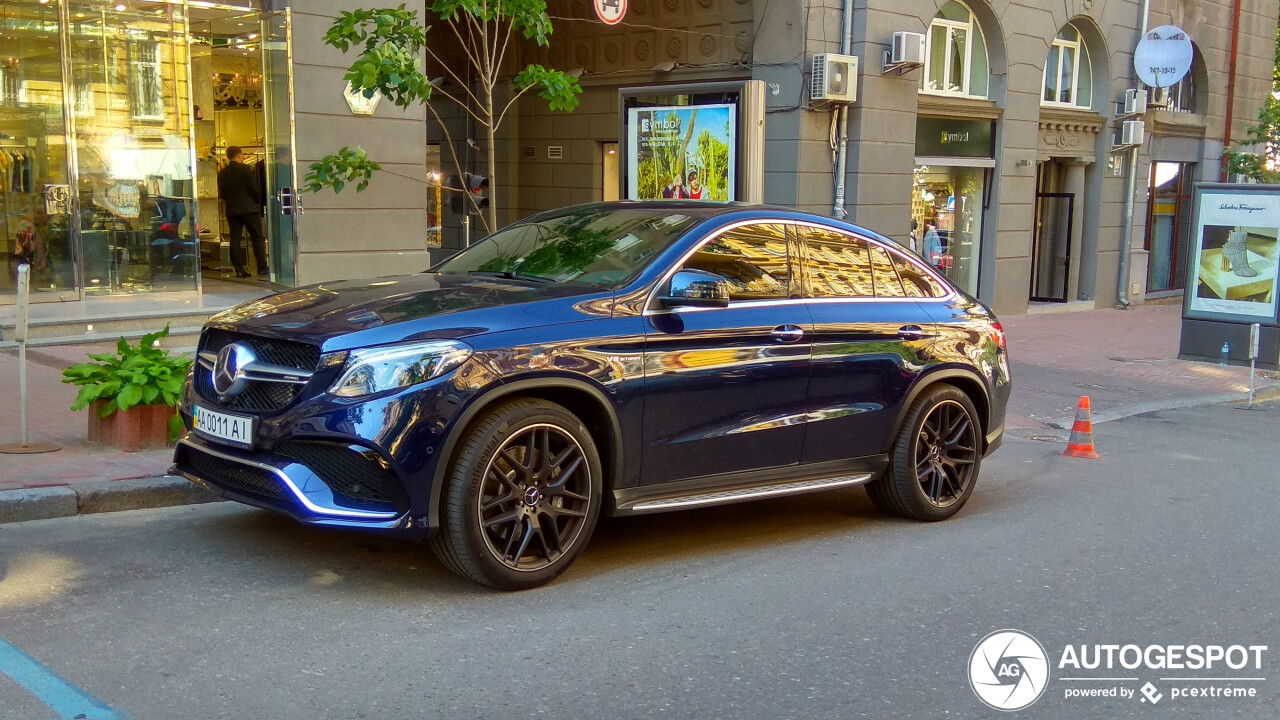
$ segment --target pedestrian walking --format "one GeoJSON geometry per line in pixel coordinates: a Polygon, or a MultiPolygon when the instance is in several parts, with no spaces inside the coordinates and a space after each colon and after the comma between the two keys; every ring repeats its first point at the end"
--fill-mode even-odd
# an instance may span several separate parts
{"type": "Polygon", "coordinates": [[[242,234],[247,229],[252,244],[258,275],[268,275],[266,250],[261,218],[262,198],[259,181],[253,169],[243,162],[243,152],[239,146],[229,146],[226,152],[228,163],[218,174],[218,189],[228,224],[230,239],[230,255],[238,278],[249,278],[250,274],[247,269],[242,234]]]}

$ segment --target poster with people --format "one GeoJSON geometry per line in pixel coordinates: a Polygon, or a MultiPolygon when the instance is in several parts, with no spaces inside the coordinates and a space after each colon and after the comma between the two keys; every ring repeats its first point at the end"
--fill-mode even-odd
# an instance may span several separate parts
{"type": "Polygon", "coordinates": [[[672,199],[727,202],[735,200],[736,166],[736,106],[731,104],[633,108],[629,110],[628,198],[634,200],[672,199]]]}
{"type": "Polygon", "coordinates": [[[1277,275],[1280,226],[1280,192],[1266,186],[1242,186],[1238,189],[1218,187],[1197,189],[1197,209],[1192,262],[1188,269],[1191,276],[1187,316],[1238,316],[1241,322],[1275,320],[1277,304],[1277,275]]]}

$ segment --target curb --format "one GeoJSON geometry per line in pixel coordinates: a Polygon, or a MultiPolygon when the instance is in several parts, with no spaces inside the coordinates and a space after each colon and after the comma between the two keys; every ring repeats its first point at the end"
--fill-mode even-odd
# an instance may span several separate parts
{"type": "MultiPolygon", "coordinates": [[[[1210,395],[1186,397],[1177,399],[1139,403],[1093,413],[1092,420],[1094,425],[1122,419],[1145,413],[1219,404],[1245,402],[1249,399],[1246,391],[1210,395]]],[[[1269,402],[1280,399],[1280,384],[1272,384],[1255,389],[1255,403],[1269,402]]],[[[1051,429],[1068,430],[1074,425],[1074,415],[1046,423],[1051,429]]]]}
{"type": "Polygon", "coordinates": [[[91,482],[72,486],[61,486],[7,490],[0,491],[0,524],[66,517],[77,515],[206,503],[221,500],[218,496],[194,485],[184,478],[173,476],[158,476],[128,480],[91,482]]]}

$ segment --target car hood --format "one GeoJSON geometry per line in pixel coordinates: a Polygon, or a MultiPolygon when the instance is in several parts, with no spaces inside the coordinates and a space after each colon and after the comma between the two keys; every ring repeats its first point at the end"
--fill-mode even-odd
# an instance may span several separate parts
{"type": "Polygon", "coordinates": [[[612,293],[585,286],[543,284],[499,278],[425,273],[372,279],[329,282],[299,288],[239,305],[210,318],[209,325],[252,334],[314,343],[329,351],[404,341],[465,337],[520,327],[535,327],[587,319],[600,304],[582,301],[612,297],[612,293]]]}

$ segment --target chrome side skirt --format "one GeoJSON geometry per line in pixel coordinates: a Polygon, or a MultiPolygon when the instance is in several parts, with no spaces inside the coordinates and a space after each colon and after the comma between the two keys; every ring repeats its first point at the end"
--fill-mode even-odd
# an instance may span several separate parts
{"type": "Polygon", "coordinates": [[[708,491],[701,493],[645,500],[629,506],[619,507],[619,514],[633,514],[690,508],[782,496],[793,495],[865,484],[874,478],[874,474],[870,472],[819,479],[809,479],[778,483],[765,486],[741,487],[708,491]]]}

